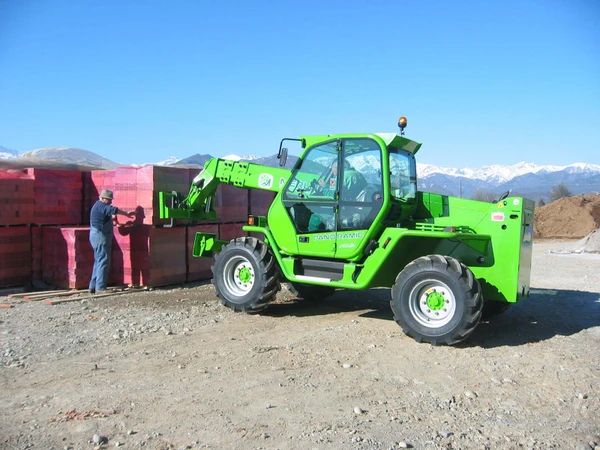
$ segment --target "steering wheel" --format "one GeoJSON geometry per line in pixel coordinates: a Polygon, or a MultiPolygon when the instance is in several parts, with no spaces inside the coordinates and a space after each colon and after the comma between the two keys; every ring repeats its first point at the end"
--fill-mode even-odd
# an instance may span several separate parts
{"type": "Polygon", "coordinates": [[[313,179],[310,184],[309,191],[310,194],[313,195],[320,195],[322,191],[322,187],[321,186],[316,179],[313,179]]]}

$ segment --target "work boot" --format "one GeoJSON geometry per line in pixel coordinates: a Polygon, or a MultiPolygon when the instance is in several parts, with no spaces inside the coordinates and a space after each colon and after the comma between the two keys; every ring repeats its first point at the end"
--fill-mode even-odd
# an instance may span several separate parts
{"type": "Polygon", "coordinates": [[[96,291],[95,290],[94,288],[90,288],[89,290],[89,294],[92,295],[94,295],[96,291]]]}

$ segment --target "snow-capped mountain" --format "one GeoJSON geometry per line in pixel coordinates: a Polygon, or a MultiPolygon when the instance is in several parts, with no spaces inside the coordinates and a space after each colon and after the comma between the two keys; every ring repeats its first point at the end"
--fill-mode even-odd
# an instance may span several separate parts
{"type": "Polygon", "coordinates": [[[79,165],[88,167],[92,167],[104,169],[112,169],[118,166],[116,163],[95,153],[83,149],[66,147],[48,147],[25,152],[19,155],[19,159],[30,160],[41,160],[52,161],[67,164],[79,165]]]}
{"type": "Polygon", "coordinates": [[[509,166],[495,165],[478,168],[461,168],[463,169],[441,167],[434,165],[417,163],[418,176],[423,178],[435,174],[440,174],[455,177],[463,177],[471,179],[475,179],[498,184],[509,181],[516,177],[527,174],[534,173],[548,173],[566,170],[571,173],[578,172],[582,173],[589,172],[600,172],[600,166],[591,164],[577,163],[567,166],[539,165],[532,163],[522,162],[509,166]]]}
{"type": "MultiPolygon", "coordinates": [[[[143,165],[170,166],[201,166],[214,156],[207,154],[199,155],[201,154],[196,154],[182,159],[173,156],[165,160],[159,162],[142,164],[143,165]]],[[[260,159],[260,157],[253,155],[240,156],[235,154],[230,154],[219,158],[235,161],[251,161],[255,162],[260,159]]]]}
{"type": "Polygon", "coordinates": [[[170,166],[175,164],[182,159],[174,156],[172,156],[162,161],[150,164],[147,165],[166,166],[170,166]]]}
{"type": "Polygon", "coordinates": [[[25,152],[14,155],[14,151],[7,157],[2,154],[7,152],[0,153],[0,166],[14,168],[40,167],[76,170],[103,169],[115,169],[118,164],[95,153],[83,149],[66,147],[48,147],[25,152]]]}
{"type": "Polygon", "coordinates": [[[555,186],[563,182],[573,194],[579,194],[591,192],[600,192],[600,165],[577,163],[566,166],[541,166],[529,163],[520,163],[512,166],[490,166],[479,169],[450,169],[427,166],[417,165],[418,179],[418,186],[420,190],[456,196],[471,197],[479,190],[497,194],[510,190],[516,195],[522,195],[536,200],[548,198],[550,190],[555,186]]]}
{"type": "Polygon", "coordinates": [[[19,153],[18,151],[5,147],[0,145],[0,159],[10,159],[18,157],[19,153]]]}
{"type": "Polygon", "coordinates": [[[196,154],[177,161],[173,163],[169,164],[169,166],[179,166],[198,167],[203,166],[208,160],[213,157],[209,154],[196,154]]]}

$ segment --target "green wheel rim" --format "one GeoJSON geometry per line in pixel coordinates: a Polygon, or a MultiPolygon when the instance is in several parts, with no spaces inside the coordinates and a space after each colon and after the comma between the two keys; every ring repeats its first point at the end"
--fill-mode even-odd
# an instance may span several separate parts
{"type": "Polygon", "coordinates": [[[254,285],[255,281],[255,274],[253,266],[248,259],[242,256],[234,256],[226,264],[224,268],[224,278],[225,287],[235,296],[241,297],[250,292],[254,285]]]}
{"type": "Polygon", "coordinates": [[[414,286],[410,293],[409,300],[409,306],[411,314],[420,324],[430,328],[439,328],[450,322],[454,316],[456,311],[456,299],[450,288],[444,283],[438,280],[430,279],[426,279],[421,281],[414,286]]]}

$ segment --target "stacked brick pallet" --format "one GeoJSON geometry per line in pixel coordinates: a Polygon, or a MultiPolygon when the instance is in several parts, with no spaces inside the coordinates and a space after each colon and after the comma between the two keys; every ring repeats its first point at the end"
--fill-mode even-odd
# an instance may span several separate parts
{"type": "Polygon", "coordinates": [[[43,227],[33,227],[33,225],[30,229],[31,233],[31,280],[42,280],[43,276],[43,254],[43,227]]]}
{"type": "Polygon", "coordinates": [[[61,225],[59,224],[82,224],[82,171],[63,170],[39,169],[27,169],[27,173],[34,179],[34,198],[33,223],[40,225],[47,224],[61,225]]]}
{"type": "Polygon", "coordinates": [[[186,227],[161,228],[146,226],[118,227],[113,243],[112,260],[112,273],[115,283],[140,286],[160,286],[172,284],[185,283],[188,269],[186,262],[186,227]]]}
{"type": "Polygon", "coordinates": [[[33,222],[34,208],[34,181],[32,177],[19,171],[0,171],[0,223],[4,225],[25,225],[33,222]]]}
{"type": "Polygon", "coordinates": [[[31,250],[30,231],[28,227],[4,227],[0,229],[0,288],[24,285],[28,283],[31,277],[31,250]]]}
{"type": "Polygon", "coordinates": [[[42,251],[42,278],[45,282],[67,288],[82,289],[88,286],[91,276],[94,259],[93,251],[89,242],[89,227],[48,226],[43,228],[42,237],[43,244],[42,251]],[[53,263],[48,264],[49,260],[53,263]]]}
{"type": "Polygon", "coordinates": [[[0,171],[0,225],[9,225],[0,230],[0,287],[21,286],[38,279],[61,287],[84,288],[88,285],[93,265],[93,252],[88,240],[90,210],[102,189],[112,189],[115,199],[113,204],[124,210],[136,210],[136,218],[132,220],[118,216],[125,226],[116,228],[113,243],[109,284],[157,286],[201,280],[211,278],[211,259],[191,257],[195,233],[199,231],[214,233],[221,239],[227,240],[247,234],[241,229],[249,213],[265,215],[273,197],[272,193],[245,190],[225,185],[218,186],[215,202],[217,221],[200,223],[175,222],[174,227],[162,227],[169,222],[158,217],[158,191],[176,191],[186,193],[198,170],[149,166],[141,168],[125,167],[110,171],[97,171],[87,172],[41,169],[29,169],[23,172],[0,171]]]}

